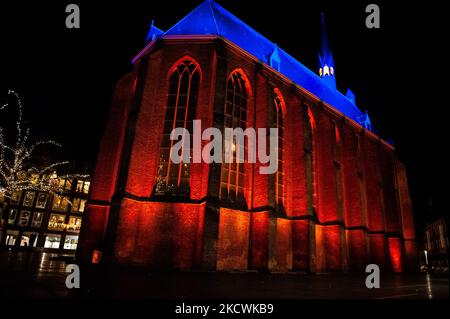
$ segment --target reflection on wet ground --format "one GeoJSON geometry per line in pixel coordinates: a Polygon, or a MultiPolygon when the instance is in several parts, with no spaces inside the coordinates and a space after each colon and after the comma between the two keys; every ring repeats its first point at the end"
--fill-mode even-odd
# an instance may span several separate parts
{"type": "Polygon", "coordinates": [[[70,257],[62,257],[54,254],[22,251],[16,252],[0,250],[0,297],[17,298],[88,298],[107,297],[124,298],[219,299],[224,298],[245,299],[249,298],[276,299],[333,299],[337,298],[354,299],[426,299],[449,298],[449,281],[446,275],[415,274],[381,275],[381,288],[369,290],[365,286],[365,274],[300,274],[296,273],[280,274],[271,274],[252,272],[245,273],[191,272],[152,272],[142,269],[124,269],[106,270],[99,268],[81,268],[81,289],[71,290],[66,288],[65,281],[67,275],[65,265],[73,262],[70,257]]]}

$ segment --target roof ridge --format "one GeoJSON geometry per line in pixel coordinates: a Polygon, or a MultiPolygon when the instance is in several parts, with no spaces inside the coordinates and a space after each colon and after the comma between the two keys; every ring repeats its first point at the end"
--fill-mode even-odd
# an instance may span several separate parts
{"type": "Polygon", "coordinates": [[[213,20],[216,28],[216,31],[219,36],[221,35],[214,12],[212,5],[212,3],[215,1],[211,0],[206,0],[209,4],[212,15],[213,20]]]}
{"type": "Polygon", "coordinates": [[[343,93],[336,89],[330,89],[319,76],[295,57],[284,50],[277,44],[273,42],[213,0],[206,0],[163,34],[165,35],[215,35],[225,38],[245,50],[256,58],[272,67],[268,58],[276,49],[280,57],[280,61],[276,70],[288,78],[294,83],[304,88],[319,99],[327,103],[337,110],[355,121],[362,113],[358,106],[346,97],[343,93]]]}
{"type": "Polygon", "coordinates": [[[215,6],[218,10],[222,10],[226,12],[227,13],[229,18],[233,19],[247,29],[252,32],[260,38],[265,41],[267,41],[271,43],[273,45],[274,43],[268,39],[255,29],[250,26],[245,22],[229,11],[216,2],[212,0],[205,0],[209,2],[213,2],[215,6]]]}

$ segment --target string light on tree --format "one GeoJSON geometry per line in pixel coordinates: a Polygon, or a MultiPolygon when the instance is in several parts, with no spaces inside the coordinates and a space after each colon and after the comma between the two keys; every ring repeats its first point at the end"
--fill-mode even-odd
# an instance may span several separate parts
{"type": "MultiPolygon", "coordinates": [[[[39,146],[50,145],[58,147],[62,145],[52,140],[39,140],[35,142],[30,142],[30,129],[24,126],[23,119],[23,109],[21,97],[15,91],[9,90],[8,94],[14,97],[16,101],[17,114],[16,129],[16,138],[13,146],[7,145],[5,139],[4,128],[0,126],[0,194],[7,198],[11,198],[15,193],[25,190],[30,190],[48,192],[53,195],[63,193],[64,189],[58,182],[58,178],[56,173],[56,169],[69,163],[68,161],[56,162],[39,167],[27,165],[31,157],[39,146]]],[[[58,176],[62,179],[80,179],[88,177],[89,175],[73,174],[58,176]]],[[[0,111],[4,111],[10,105],[7,103],[0,107],[0,111]]]]}

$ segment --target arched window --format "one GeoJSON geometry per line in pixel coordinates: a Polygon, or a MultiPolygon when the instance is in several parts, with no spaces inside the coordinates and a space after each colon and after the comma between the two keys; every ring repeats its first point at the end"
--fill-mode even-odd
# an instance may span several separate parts
{"type": "Polygon", "coordinates": [[[284,198],[284,156],[283,152],[284,146],[284,133],[283,114],[283,110],[285,107],[282,96],[275,89],[275,94],[273,102],[273,127],[278,128],[277,159],[277,170],[275,174],[275,201],[278,207],[282,207],[284,198]]]}
{"type": "MultiPolygon", "coordinates": [[[[170,159],[170,149],[176,141],[170,141],[170,135],[173,129],[178,128],[184,128],[191,132],[196,111],[200,74],[197,64],[193,60],[185,59],[173,68],[169,81],[169,89],[162,144],[162,149],[158,171],[155,194],[160,195],[168,194],[179,195],[189,195],[190,163],[185,163],[175,164],[170,159]]],[[[183,152],[188,152],[192,153],[192,149],[184,149],[183,152]]]]}
{"type": "MultiPolygon", "coordinates": [[[[249,93],[247,87],[248,83],[241,72],[235,70],[228,78],[226,90],[226,97],[224,109],[224,128],[241,128],[245,130],[247,123],[247,106],[249,93]]],[[[246,145],[242,148],[238,146],[234,140],[229,154],[225,154],[226,151],[224,147],[224,158],[232,159],[231,163],[226,163],[224,160],[222,164],[221,176],[220,197],[222,200],[239,201],[244,199],[244,163],[236,163],[236,159],[244,155],[237,153],[243,151],[246,155],[246,145]]]]}

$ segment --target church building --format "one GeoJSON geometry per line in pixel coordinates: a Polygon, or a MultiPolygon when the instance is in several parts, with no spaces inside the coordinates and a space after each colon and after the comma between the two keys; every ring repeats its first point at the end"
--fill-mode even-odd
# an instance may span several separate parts
{"type": "Polygon", "coordinates": [[[317,72],[311,71],[293,57],[212,0],[207,0],[165,32],[152,24],[144,48],[133,60],[133,70],[117,82],[106,129],[101,144],[79,242],[78,259],[88,263],[101,252],[101,263],[113,265],[139,265],[154,269],[206,270],[227,271],[240,270],[330,272],[363,271],[368,264],[374,263],[389,271],[402,272],[415,263],[415,239],[413,217],[405,167],[397,158],[394,147],[374,133],[368,114],[360,111],[350,89],[344,95],[337,90],[335,65],[327,39],[322,15],[322,45],[317,72]],[[171,132],[176,126],[192,131],[193,120],[201,120],[202,128],[278,128],[277,158],[278,170],[273,174],[260,174],[261,163],[175,163],[170,160],[171,132]]]}

